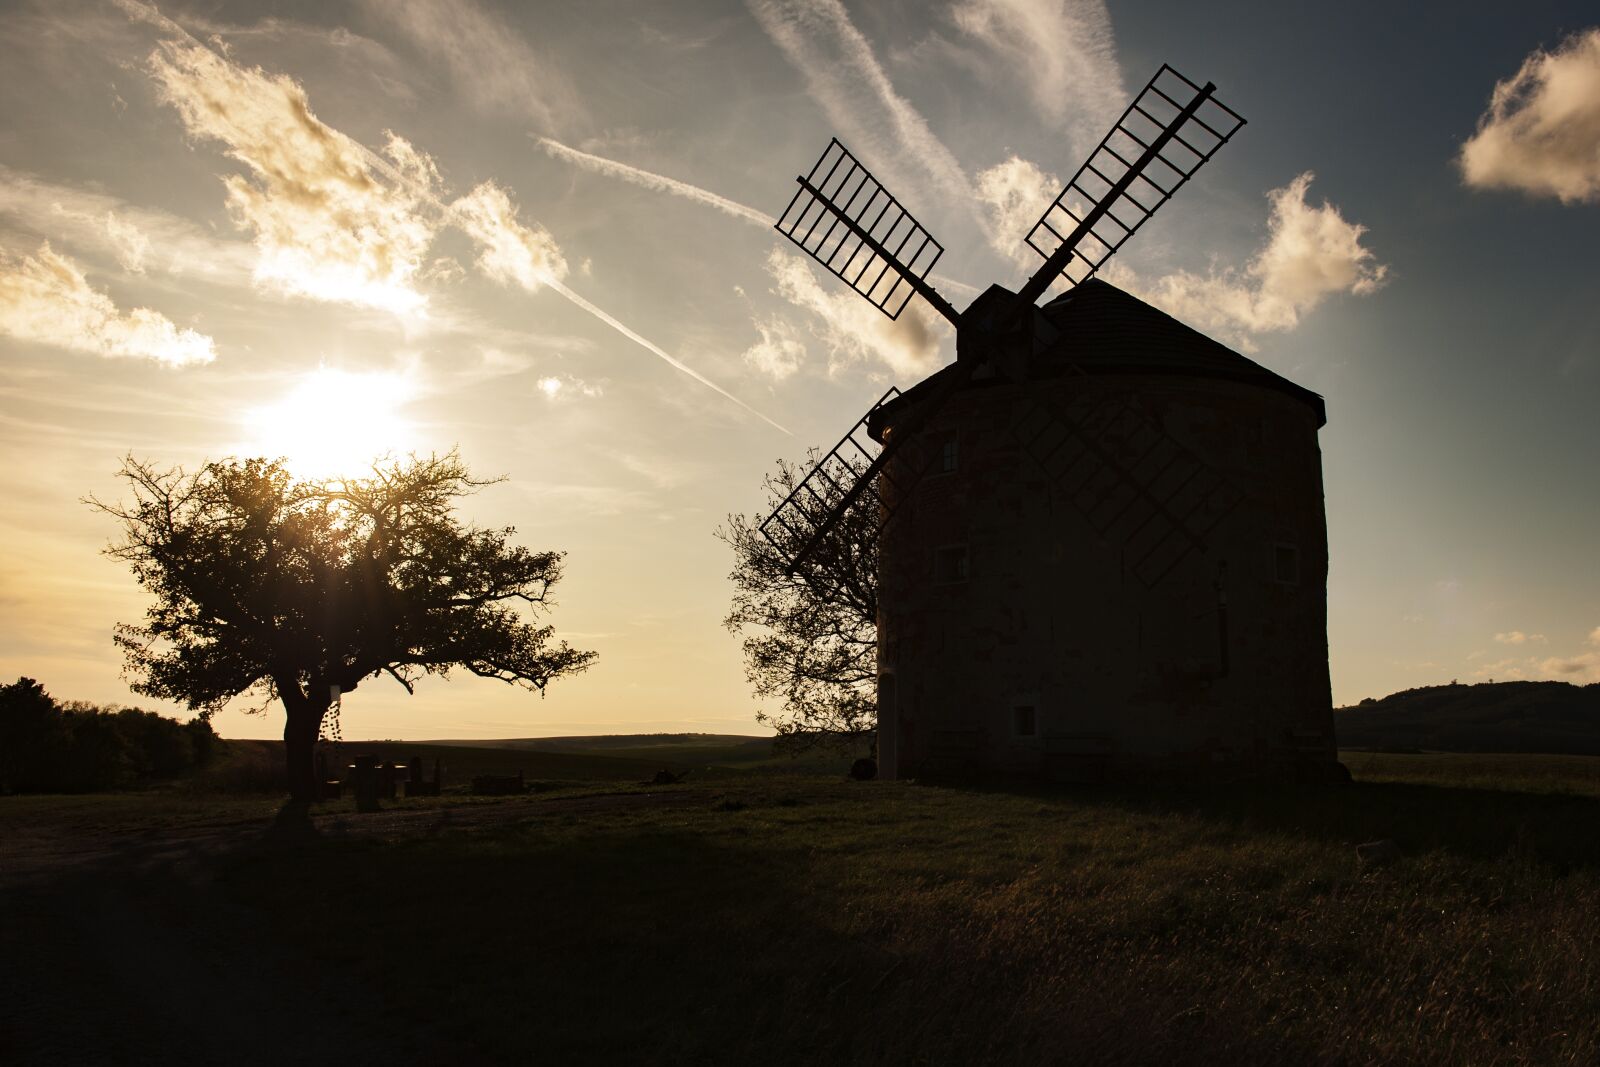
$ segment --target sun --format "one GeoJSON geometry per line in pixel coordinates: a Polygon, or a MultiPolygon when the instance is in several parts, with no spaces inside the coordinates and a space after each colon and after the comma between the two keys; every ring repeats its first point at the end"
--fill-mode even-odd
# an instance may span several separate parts
{"type": "Polygon", "coordinates": [[[350,372],[322,367],[302,377],[279,401],[247,411],[248,454],[285,459],[292,472],[300,477],[321,478],[360,473],[381,456],[414,451],[417,443],[416,427],[401,413],[416,391],[404,376],[387,372],[350,372]]]}

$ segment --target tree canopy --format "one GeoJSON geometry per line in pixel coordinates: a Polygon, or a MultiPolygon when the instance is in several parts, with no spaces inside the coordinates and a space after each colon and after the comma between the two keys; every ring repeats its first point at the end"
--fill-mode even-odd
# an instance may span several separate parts
{"type": "Polygon", "coordinates": [[[118,474],[132,490],[131,503],[89,502],[120,521],[123,535],[106,552],[130,564],[136,579],[155,597],[142,623],[119,625],[116,636],[136,692],[180,701],[207,714],[245,693],[284,703],[291,790],[299,797],[313,788],[311,750],[335,691],[352,691],[365,679],[386,674],[410,691],[422,675],[447,675],[453,668],[542,692],[551,680],[590,667],[595,653],[571,648],[535,619],[551,605],[549,590],[561,577],[562,552],[534,552],[509,542],[515,530],[464,526],[452,513],[456,499],[484,485],[452,454],[379,463],[364,477],[322,481],[297,480],[278,462],[259,459],[212,461],[191,475],[127,458],[118,474]]]}
{"type": "MultiPolygon", "coordinates": [[[[731,515],[715,535],[734,549],[733,600],[724,625],[743,640],[746,675],[758,697],[779,702],[776,710],[758,710],[757,720],[796,740],[824,736],[866,736],[876,730],[876,636],[879,514],[876,498],[869,492],[835,525],[796,575],[787,572],[785,554],[759,530],[760,521],[789,496],[809,468],[780,461],[764,479],[767,506],[759,516],[731,515]]],[[[826,492],[810,505],[818,518],[838,494],[826,492]]],[[[801,535],[780,529],[780,545],[790,550],[801,535]]]]}

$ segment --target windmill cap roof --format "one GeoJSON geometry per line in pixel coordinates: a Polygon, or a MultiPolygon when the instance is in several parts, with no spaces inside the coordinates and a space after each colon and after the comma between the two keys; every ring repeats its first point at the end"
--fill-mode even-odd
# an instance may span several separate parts
{"type": "Polygon", "coordinates": [[[1251,382],[1286,393],[1310,405],[1316,413],[1319,427],[1326,422],[1324,398],[1238,353],[1132,295],[1099,278],[1090,278],[1043,306],[1040,310],[1063,335],[1040,359],[1047,361],[1058,354],[1086,367],[1222,378],[1251,382]]]}
{"type": "MultiPolygon", "coordinates": [[[[1059,334],[1049,348],[1033,357],[1029,373],[1036,378],[1053,377],[1075,366],[1085,370],[1231,380],[1277,390],[1305,403],[1315,412],[1318,428],[1326,423],[1324,398],[1234,351],[1132,295],[1099,278],[1090,278],[1038,309],[1059,334]]],[[[952,364],[923,381],[880,410],[878,414],[922,400],[946,374],[955,372],[952,364]]],[[[876,437],[881,434],[882,420],[875,415],[868,430],[876,437]]]]}

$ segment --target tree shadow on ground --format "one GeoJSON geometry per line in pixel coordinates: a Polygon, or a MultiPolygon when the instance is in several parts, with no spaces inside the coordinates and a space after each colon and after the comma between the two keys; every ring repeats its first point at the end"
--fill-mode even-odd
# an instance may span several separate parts
{"type": "Polygon", "coordinates": [[[311,805],[306,802],[289,799],[284,801],[272,821],[260,835],[259,844],[267,849],[300,848],[313,844],[320,840],[321,836],[312,819],[311,805]]]}

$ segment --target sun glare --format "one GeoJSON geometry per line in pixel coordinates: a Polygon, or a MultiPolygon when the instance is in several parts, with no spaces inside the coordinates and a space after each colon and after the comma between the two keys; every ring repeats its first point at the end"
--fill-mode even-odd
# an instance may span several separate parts
{"type": "Polygon", "coordinates": [[[416,449],[416,429],[400,412],[415,393],[411,383],[401,375],[382,372],[349,372],[323,367],[308,374],[279,401],[249,411],[247,417],[250,455],[285,458],[292,472],[303,477],[325,477],[359,473],[386,453],[402,454],[416,449]]]}

